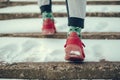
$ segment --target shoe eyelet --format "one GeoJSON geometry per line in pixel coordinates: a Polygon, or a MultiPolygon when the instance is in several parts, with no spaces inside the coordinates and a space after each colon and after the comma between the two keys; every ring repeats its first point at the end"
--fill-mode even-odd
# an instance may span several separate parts
{"type": "Polygon", "coordinates": [[[75,31],[78,31],[78,29],[75,29],[75,31]]]}

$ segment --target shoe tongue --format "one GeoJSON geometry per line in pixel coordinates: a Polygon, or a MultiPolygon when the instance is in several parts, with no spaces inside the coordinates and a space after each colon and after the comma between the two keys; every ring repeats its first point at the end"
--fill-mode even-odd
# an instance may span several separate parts
{"type": "Polygon", "coordinates": [[[77,33],[75,32],[71,32],[70,35],[72,37],[78,37],[77,33]]]}

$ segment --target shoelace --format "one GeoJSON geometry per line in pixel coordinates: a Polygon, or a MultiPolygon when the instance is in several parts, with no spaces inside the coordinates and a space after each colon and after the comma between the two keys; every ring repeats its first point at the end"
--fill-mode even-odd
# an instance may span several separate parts
{"type": "MultiPolygon", "coordinates": [[[[83,47],[86,47],[84,43],[81,41],[83,47]]],[[[67,43],[63,46],[66,47],[67,45],[67,43]]],[[[66,42],[68,42],[68,38],[67,41],[66,42]]]]}

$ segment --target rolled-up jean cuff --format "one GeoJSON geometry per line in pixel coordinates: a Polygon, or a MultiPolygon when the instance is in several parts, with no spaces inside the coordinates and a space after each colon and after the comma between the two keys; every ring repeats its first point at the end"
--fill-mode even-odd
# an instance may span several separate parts
{"type": "Polygon", "coordinates": [[[73,26],[77,27],[84,28],[84,19],[80,18],[73,17],[69,17],[68,20],[68,26],[73,26]]]}
{"type": "Polygon", "coordinates": [[[41,11],[41,13],[46,12],[52,12],[51,5],[44,5],[40,7],[41,11]]]}

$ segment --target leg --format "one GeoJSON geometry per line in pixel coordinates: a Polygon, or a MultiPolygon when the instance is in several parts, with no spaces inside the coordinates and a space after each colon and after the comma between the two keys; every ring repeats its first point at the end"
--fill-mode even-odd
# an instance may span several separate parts
{"type": "Polygon", "coordinates": [[[77,61],[83,61],[85,57],[83,47],[84,45],[80,39],[81,37],[81,29],[84,28],[84,24],[85,12],[86,8],[85,10],[86,4],[86,0],[66,0],[67,7],[68,17],[68,23],[69,29],[68,36],[65,46],[65,50],[66,54],[65,58],[66,60],[77,61]]]}
{"type": "Polygon", "coordinates": [[[51,35],[55,33],[56,31],[54,23],[54,18],[52,12],[52,5],[51,0],[38,0],[38,2],[41,12],[43,20],[42,34],[43,33],[45,35],[51,35]]]}
{"type": "Polygon", "coordinates": [[[86,10],[86,0],[66,0],[67,7],[68,19],[68,26],[73,26],[76,27],[74,26],[82,28],[84,27],[84,21],[86,10]]]}
{"type": "Polygon", "coordinates": [[[40,8],[41,12],[41,13],[46,12],[52,12],[52,7],[51,0],[38,0],[38,4],[40,8]]]}

